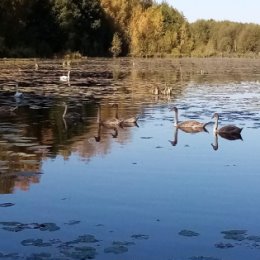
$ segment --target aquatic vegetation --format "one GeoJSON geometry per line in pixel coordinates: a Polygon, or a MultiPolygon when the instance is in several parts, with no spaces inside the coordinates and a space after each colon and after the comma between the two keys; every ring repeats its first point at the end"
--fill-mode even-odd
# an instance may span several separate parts
{"type": "Polygon", "coordinates": [[[199,233],[189,230],[181,230],[178,234],[182,236],[192,237],[195,236],[199,236],[199,233]]]}
{"type": "Polygon", "coordinates": [[[149,235],[141,234],[134,234],[130,236],[132,237],[130,238],[133,238],[139,240],[144,240],[142,239],[146,240],[149,239],[149,235]]]}
{"type": "Polygon", "coordinates": [[[16,232],[22,231],[28,229],[37,229],[41,231],[49,231],[51,232],[56,231],[60,229],[55,223],[32,223],[26,224],[28,223],[15,222],[15,221],[13,222],[0,222],[0,225],[4,226],[2,228],[2,229],[7,231],[16,232]]]}
{"type": "Polygon", "coordinates": [[[247,232],[247,230],[226,230],[228,231],[223,231],[220,233],[224,234],[224,238],[227,239],[235,240],[240,241],[245,240],[246,238],[246,236],[245,236],[247,232]]]}
{"type": "Polygon", "coordinates": [[[52,243],[47,242],[43,242],[43,240],[41,239],[27,239],[22,241],[21,240],[21,244],[24,246],[30,246],[43,247],[47,247],[52,245],[52,243]]]}
{"type": "Polygon", "coordinates": [[[216,243],[215,246],[217,248],[224,249],[228,248],[232,248],[235,246],[233,244],[229,243],[225,243],[219,242],[221,243],[216,243]]]}
{"type": "Polygon", "coordinates": [[[191,260],[222,260],[219,258],[214,257],[202,256],[195,256],[188,258],[191,260]]]}
{"type": "Polygon", "coordinates": [[[97,253],[95,248],[94,247],[84,246],[82,247],[78,247],[72,248],[74,249],[70,251],[68,250],[61,251],[61,253],[67,257],[69,257],[73,259],[94,259],[97,253]]]}
{"type": "Polygon", "coordinates": [[[16,205],[13,203],[2,203],[1,202],[0,207],[10,207],[16,205]]]}
{"type": "Polygon", "coordinates": [[[104,252],[107,253],[121,254],[127,252],[128,250],[129,249],[125,246],[121,245],[113,245],[115,246],[108,247],[104,249],[104,252]]]}

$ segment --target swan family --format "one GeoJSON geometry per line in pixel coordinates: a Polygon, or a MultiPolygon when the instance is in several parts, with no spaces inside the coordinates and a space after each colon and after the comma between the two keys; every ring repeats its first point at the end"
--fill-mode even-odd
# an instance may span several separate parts
{"type": "MultiPolygon", "coordinates": [[[[119,116],[119,111],[118,113],[119,105],[115,103],[111,107],[115,108],[115,112],[114,117],[107,119],[101,119],[101,105],[97,103],[97,123],[108,128],[113,128],[120,126],[120,127],[129,126],[138,126],[137,123],[138,117],[134,116],[133,117],[121,118],[119,116]]],[[[189,133],[208,132],[206,126],[213,122],[206,122],[206,123],[193,120],[179,121],[178,112],[177,107],[173,107],[169,109],[174,112],[174,125],[176,129],[180,129],[185,132],[189,133]]],[[[225,138],[230,140],[237,139],[237,135],[241,135],[240,134],[243,128],[240,128],[236,126],[231,124],[223,126],[220,128],[218,128],[219,114],[215,112],[212,117],[215,121],[213,129],[213,133],[221,136],[225,138]]],[[[83,119],[79,113],[67,113],[68,105],[64,102],[61,104],[64,106],[63,119],[78,120],[83,119]]]]}

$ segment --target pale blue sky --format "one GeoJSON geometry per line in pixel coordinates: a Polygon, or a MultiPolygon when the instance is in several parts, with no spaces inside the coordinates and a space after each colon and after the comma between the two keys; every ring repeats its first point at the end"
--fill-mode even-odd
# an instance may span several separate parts
{"type": "MultiPolygon", "coordinates": [[[[212,19],[220,21],[223,20],[228,20],[237,22],[250,23],[256,23],[260,24],[260,0],[164,0],[179,11],[182,12],[189,22],[193,22],[200,18],[205,19],[212,19]]],[[[158,0],[157,2],[162,2],[162,0],[158,0]]]]}

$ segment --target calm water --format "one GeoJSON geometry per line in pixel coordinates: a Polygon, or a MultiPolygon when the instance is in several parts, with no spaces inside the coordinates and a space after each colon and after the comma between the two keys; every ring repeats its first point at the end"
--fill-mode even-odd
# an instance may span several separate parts
{"type": "Polygon", "coordinates": [[[70,63],[71,77],[69,84],[60,82],[58,77],[67,73],[67,67],[62,66],[62,61],[38,60],[39,70],[34,70],[34,60],[0,60],[0,105],[17,106],[14,112],[0,113],[0,259],[47,259],[166,260],[231,260],[260,260],[260,188],[259,133],[260,127],[260,60],[209,59],[157,60],[125,59],[116,61],[103,59],[88,59],[70,63]],[[207,126],[207,131],[194,134],[177,131],[173,125],[174,113],[168,109],[173,106],[179,107],[179,121],[193,119],[208,123],[215,111],[220,114],[220,126],[231,123],[243,128],[242,139],[232,140],[213,136],[213,123],[207,126]],[[111,128],[99,127],[97,123],[97,103],[102,104],[101,118],[105,119],[113,117],[115,112],[111,105],[119,103],[119,117],[139,116],[138,126],[111,128]],[[68,111],[81,113],[82,120],[73,122],[62,119],[64,100],[68,106],[68,111]],[[15,82],[19,82],[19,91],[24,93],[24,99],[14,99],[15,82]],[[171,94],[154,94],[155,88],[162,92],[166,87],[171,89],[171,94]]]}

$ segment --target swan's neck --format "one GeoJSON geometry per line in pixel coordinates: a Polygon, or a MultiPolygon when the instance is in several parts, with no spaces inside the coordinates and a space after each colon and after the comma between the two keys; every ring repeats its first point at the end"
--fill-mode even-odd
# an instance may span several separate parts
{"type": "Polygon", "coordinates": [[[119,119],[118,112],[118,106],[116,106],[115,117],[117,119],[119,119]]]}
{"type": "Polygon", "coordinates": [[[65,105],[63,116],[63,118],[64,118],[67,112],[67,105],[65,105]]]}
{"type": "Polygon", "coordinates": [[[18,83],[16,83],[16,93],[18,93],[18,83]]]}
{"type": "Polygon", "coordinates": [[[218,135],[216,134],[214,134],[214,144],[211,144],[214,150],[218,150],[218,135]]]}
{"type": "Polygon", "coordinates": [[[174,124],[174,126],[177,126],[178,124],[178,113],[179,112],[175,111],[174,124]]]}
{"type": "Polygon", "coordinates": [[[70,70],[68,71],[67,80],[70,81],[70,70]]]}
{"type": "Polygon", "coordinates": [[[215,117],[214,131],[216,133],[218,129],[218,117],[215,117]]]}

